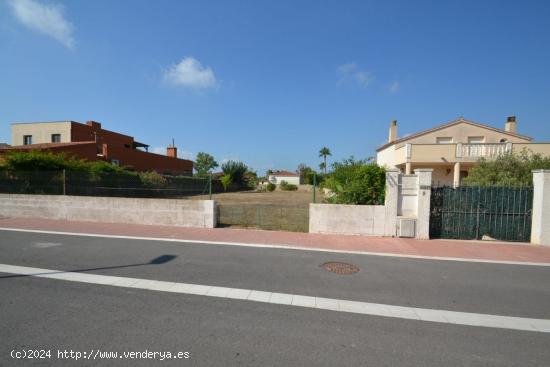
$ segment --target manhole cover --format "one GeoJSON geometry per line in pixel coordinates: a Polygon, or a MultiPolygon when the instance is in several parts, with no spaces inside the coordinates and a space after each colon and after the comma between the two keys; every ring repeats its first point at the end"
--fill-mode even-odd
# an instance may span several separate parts
{"type": "Polygon", "coordinates": [[[325,270],[336,274],[343,275],[348,275],[356,273],[360,270],[358,267],[352,264],[340,262],[328,262],[321,265],[325,270]]]}

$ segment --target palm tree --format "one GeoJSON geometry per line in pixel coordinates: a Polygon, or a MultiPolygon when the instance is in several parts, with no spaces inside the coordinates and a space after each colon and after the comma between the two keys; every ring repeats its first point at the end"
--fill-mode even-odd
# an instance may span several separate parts
{"type": "Polygon", "coordinates": [[[326,174],[327,162],[327,156],[331,156],[332,155],[329,148],[325,147],[323,147],[319,152],[319,157],[323,157],[324,161],[324,164],[322,169],[324,169],[324,173],[326,174]]]}
{"type": "Polygon", "coordinates": [[[319,169],[322,171],[325,171],[326,174],[326,164],[323,162],[322,161],[319,165],[319,169]]]}

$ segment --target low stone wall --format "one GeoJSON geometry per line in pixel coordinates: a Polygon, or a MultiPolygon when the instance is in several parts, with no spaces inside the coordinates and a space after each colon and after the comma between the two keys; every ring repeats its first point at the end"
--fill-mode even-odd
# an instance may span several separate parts
{"type": "Polygon", "coordinates": [[[372,236],[385,236],[385,225],[386,209],[384,205],[351,205],[329,204],[310,204],[309,216],[309,233],[315,233],[338,234],[350,234],[372,236]]]}
{"type": "Polygon", "coordinates": [[[105,197],[41,195],[0,194],[0,216],[16,218],[39,218],[99,222],[162,225],[172,226],[214,228],[217,223],[217,216],[216,203],[211,200],[154,199],[105,197]]]}

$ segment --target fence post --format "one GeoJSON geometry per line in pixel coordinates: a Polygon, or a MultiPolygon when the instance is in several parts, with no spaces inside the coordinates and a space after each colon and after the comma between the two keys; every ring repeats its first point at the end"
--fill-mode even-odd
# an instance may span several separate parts
{"type": "Polygon", "coordinates": [[[316,175],[314,172],[313,177],[313,203],[316,203],[316,186],[317,184],[316,179],[316,175]]]}
{"type": "Polygon", "coordinates": [[[547,224],[550,223],[550,170],[532,170],[534,187],[533,192],[532,225],[531,232],[531,243],[542,245],[550,245],[550,226],[547,224]]]}
{"type": "Polygon", "coordinates": [[[209,190],[209,200],[212,200],[212,173],[210,173],[208,182],[209,190]]]}
{"type": "Polygon", "coordinates": [[[415,172],[418,181],[417,202],[417,212],[416,235],[416,239],[429,239],[430,208],[432,173],[434,169],[416,169],[415,172]]]}
{"type": "Polygon", "coordinates": [[[62,172],[63,184],[63,195],[66,195],[66,171],[64,168],[62,172]]]}
{"type": "Polygon", "coordinates": [[[384,235],[386,236],[393,237],[397,235],[396,230],[398,207],[398,197],[399,189],[398,185],[399,177],[399,169],[387,169],[386,172],[385,202],[385,216],[384,235]]]}

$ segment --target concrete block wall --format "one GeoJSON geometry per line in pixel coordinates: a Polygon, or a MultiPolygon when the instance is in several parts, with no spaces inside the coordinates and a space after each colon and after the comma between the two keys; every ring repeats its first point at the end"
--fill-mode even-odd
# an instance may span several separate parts
{"type": "Polygon", "coordinates": [[[157,199],[98,197],[74,196],[38,195],[0,194],[0,216],[16,218],[37,218],[114,223],[147,224],[188,227],[214,228],[217,224],[217,210],[215,201],[207,200],[157,199]]]}
{"type": "Polygon", "coordinates": [[[532,216],[531,239],[531,243],[541,245],[545,245],[550,246],[550,170],[533,170],[533,203],[532,216]]]}
{"type": "Polygon", "coordinates": [[[314,233],[337,234],[348,234],[372,236],[384,236],[385,232],[385,225],[386,207],[383,205],[351,205],[329,204],[310,204],[309,215],[309,232],[314,233]]]}

